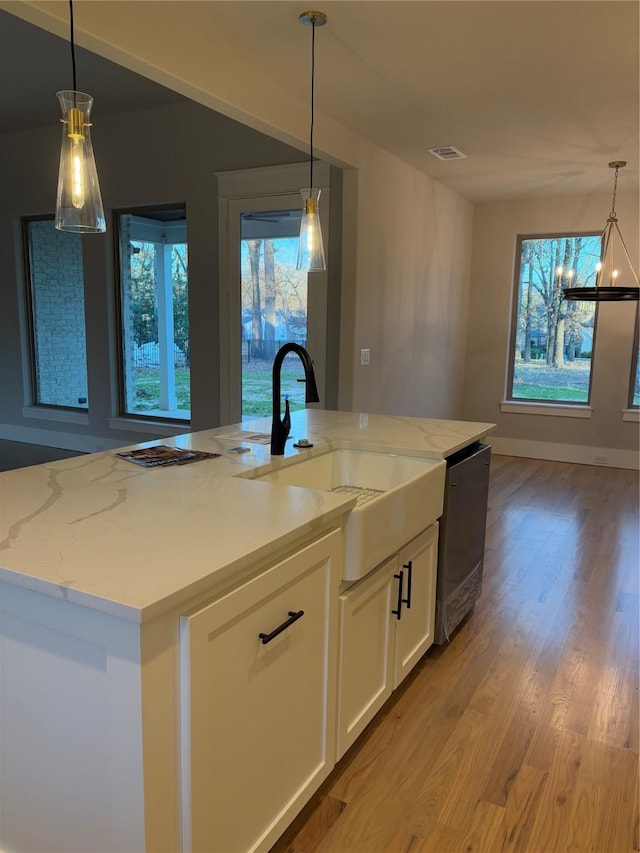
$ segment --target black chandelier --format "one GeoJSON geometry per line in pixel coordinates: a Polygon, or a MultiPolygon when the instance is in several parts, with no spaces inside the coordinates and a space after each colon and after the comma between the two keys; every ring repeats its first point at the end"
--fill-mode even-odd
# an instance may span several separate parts
{"type": "Polygon", "coordinates": [[[573,301],[638,301],[640,297],[640,283],[634,270],[630,257],[619,228],[615,208],[619,168],[626,167],[626,161],[614,161],[609,163],[609,167],[615,169],[612,206],[607,222],[601,237],[602,254],[600,262],[596,265],[596,286],[582,287],[568,287],[563,292],[563,299],[573,301]],[[620,244],[623,258],[625,259],[635,284],[618,285],[620,271],[616,265],[616,255],[620,256],[616,249],[616,243],[620,244]]]}

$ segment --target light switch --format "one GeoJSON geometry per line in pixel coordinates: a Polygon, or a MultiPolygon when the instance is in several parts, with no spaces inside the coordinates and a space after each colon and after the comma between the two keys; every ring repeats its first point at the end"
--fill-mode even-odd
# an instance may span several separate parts
{"type": "Polygon", "coordinates": [[[362,348],[361,351],[361,359],[360,364],[362,366],[370,364],[370,348],[362,348]]]}

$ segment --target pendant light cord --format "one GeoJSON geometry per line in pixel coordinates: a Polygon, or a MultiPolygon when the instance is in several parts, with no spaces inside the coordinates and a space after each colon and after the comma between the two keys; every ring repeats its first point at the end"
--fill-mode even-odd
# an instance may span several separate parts
{"type": "Polygon", "coordinates": [[[313,146],[314,124],[314,100],[315,78],[315,20],[313,17],[311,21],[312,27],[312,39],[311,62],[311,111],[310,134],[310,189],[313,188],[313,146]]]}
{"type": "Polygon", "coordinates": [[[69,0],[70,22],[70,40],[72,64],[72,68],[73,88],[74,92],[77,91],[76,70],[75,45],[74,36],[73,6],[73,0],[69,0]]]}
{"type": "Polygon", "coordinates": [[[618,180],[619,166],[616,165],[615,170],[615,174],[613,191],[612,206],[611,212],[609,218],[614,219],[616,218],[615,207],[616,202],[617,186],[618,180]]]}

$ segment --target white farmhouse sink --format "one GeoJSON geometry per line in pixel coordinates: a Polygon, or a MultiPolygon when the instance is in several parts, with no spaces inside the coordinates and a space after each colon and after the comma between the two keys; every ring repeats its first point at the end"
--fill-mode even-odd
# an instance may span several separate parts
{"type": "Polygon", "coordinates": [[[254,477],[263,482],[353,494],[358,502],[345,521],[345,559],[343,579],[354,580],[360,578],[418,534],[442,514],[444,485],[446,465],[444,461],[367,450],[338,449],[307,457],[254,477]]]}

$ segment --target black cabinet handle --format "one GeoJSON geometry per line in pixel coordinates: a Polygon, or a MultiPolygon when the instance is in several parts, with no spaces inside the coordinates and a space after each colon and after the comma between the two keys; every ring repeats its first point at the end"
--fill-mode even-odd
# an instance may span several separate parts
{"type": "Polygon", "coordinates": [[[259,638],[264,645],[268,643],[285,630],[304,615],[304,611],[301,610],[296,612],[290,610],[288,613],[289,618],[274,630],[268,634],[264,633],[259,633],[259,638]]]}
{"type": "Polygon", "coordinates": [[[401,608],[403,601],[403,578],[404,574],[402,570],[398,574],[394,574],[394,577],[399,580],[398,588],[398,592],[397,609],[391,611],[397,618],[399,621],[401,618],[401,608]]]}
{"type": "Polygon", "coordinates": [[[411,606],[412,575],[412,559],[402,566],[407,569],[408,574],[407,581],[407,595],[406,599],[403,599],[403,604],[404,602],[409,610],[411,606]]]}

